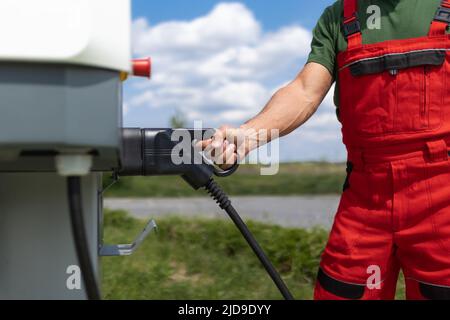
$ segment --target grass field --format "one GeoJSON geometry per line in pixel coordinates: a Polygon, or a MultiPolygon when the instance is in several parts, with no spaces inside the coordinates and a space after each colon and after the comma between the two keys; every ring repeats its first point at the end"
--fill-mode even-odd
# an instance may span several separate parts
{"type": "MultiPolygon", "coordinates": [[[[169,218],[158,221],[160,232],[151,236],[133,257],[102,258],[103,292],[106,299],[192,299],[196,300],[237,299],[280,299],[281,297],[253,254],[232,224],[221,220],[196,220],[177,218],[169,218]]],[[[312,230],[290,229],[254,223],[248,223],[251,229],[283,277],[297,299],[311,299],[320,256],[326,242],[327,232],[319,229],[312,230]]],[[[121,243],[130,241],[144,226],[143,222],[129,217],[124,211],[106,212],[105,219],[105,239],[107,243],[121,243]]],[[[405,296],[402,287],[398,298],[405,296]]]]}
{"type": "MultiPolygon", "coordinates": [[[[232,224],[225,221],[209,220],[190,220],[178,218],[158,220],[159,233],[150,237],[133,257],[102,258],[103,274],[103,292],[106,299],[280,299],[279,294],[253,254],[232,224]]],[[[312,287],[317,270],[320,254],[328,234],[322,230],[307,231],[250,223],[250,227],[284,278],[296,297],[305,299],[312,297],[312,287]]],[[[142,229],[143,223],[127,216],[124,212],[116,212],[105,214],[105,240],[109,243],[122,243],[130,240],[142,229]]]]}
{"type": "MultiPolygon", "coordinates": [[[[228,178],[218,180],[228,194],[233,195],[300,195],[337,194],[341,193],[343,184],[345,179],[345,166],[341,164],[319,163],[294,163],[290,164],[281,164],[280,171],[276,176],[260,176],[260,167],[248,165],[242,166],[236,174],[228,178]]],[[[199,192],[193,191],[180,177],[128,177],[123,178],[108,191],[107,196],[112,197],[181,197],[200,196],[199,192]]],[[[105,185],[109,184],[110,178],[105,176],[105,185]]]]}

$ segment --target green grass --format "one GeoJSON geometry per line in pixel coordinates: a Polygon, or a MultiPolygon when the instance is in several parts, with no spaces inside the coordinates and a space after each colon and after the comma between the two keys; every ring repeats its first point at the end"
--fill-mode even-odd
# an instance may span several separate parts
{"type": "MultiPolygon", "coordinates": [[[[280,295],[254,255],[231,223],[223,220],[197,220],[178,218],[168,218],[158,221],[160,232],[150,236],[136,254],[130,257],[102,258],[103,292],[105,299],[176,300],[211,300],[234,299],[240,300],[255,299],[281,299],[280,295]]],[[[313,295],[313,286],[318,268],[320,255],[326,243],[328,232],[320,229],[308,230],[290,229],[250,222],[249,226],[297,299],[311,299],[313,295]]],[[[130,241],[144,227],[144,222],[129,217],[124,211],[106,212],[104,236],[107,243],[121,243],[130,241]]],[[[404,299],[404,287],[401,281],[397,298],[404,299]]]]}
{"type": "MultiPolygon", "coordinates": [[[[293,163],[291,164],[281,164],[279,173],[274,176],[260,176],[260,166],[245,165],[241,167],[239,171],[231,177],[224,179],[217,180],[229,195],[282,195],[286,196],[293,195],[341,194],[345,176],[345,166],[341,164],[319,163],[293,163]]],[[[180,177],[128,177],[123,178],[108,191],[107,196],[112,197],[185,197],[198,196],[201,194],[191,189],[180,177]]],[[[109,184],[111,178],[105,177],[105,185],[109,184]]]]}
{"type": "MultiPolygon", "coordinates": [[[[196,220],[177,218],[169,218],[158,221],[160,232],[150,237],[133,257],[102,258],[103,292],[106,299],[281,299],[280,295],[245,242],[232,224],[221,220],[196,220]]],[[[296,298],[308,299],[312,297],[313,285],[321,252],[325,244],[327,232],[319,229],[308,231],[296,229],[290,229],[253,223],[248,223],[251,229],[283,276],[296,298]]],[[[107,243],[120,243],[129,241],[142,229],[143,223],[127,216],[124,212],[116,211],[105,214],[105,239],[107,243]]]]}

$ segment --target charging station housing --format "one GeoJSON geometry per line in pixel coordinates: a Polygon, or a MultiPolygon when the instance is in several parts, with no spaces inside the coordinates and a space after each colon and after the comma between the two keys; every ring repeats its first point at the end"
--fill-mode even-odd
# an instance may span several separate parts
{"type": "Polygon", "coordinates": [[[129,0],[42,0],[38,1],[18,0],[2,0],[0,4],[0,29],[9,31],[0,33],[0,120],[0,251],[3,257],[0,261],[0,299],[86,299],[85,287],[75,288],[68,283],[77,276],[72,266],[78,266],[70,225],[65,180],[56,170],[55,157],[61,154],[86,154],[92,156],[93,164],[90,173],[82,178],[83,208],[93,267],[99,273],[99,252],[101,244],[102,207],[101,203],[102,173],[118,166],[120,157],[122,118],[122,88],[120,73],[131,73],[131,4],[129,0]]]}

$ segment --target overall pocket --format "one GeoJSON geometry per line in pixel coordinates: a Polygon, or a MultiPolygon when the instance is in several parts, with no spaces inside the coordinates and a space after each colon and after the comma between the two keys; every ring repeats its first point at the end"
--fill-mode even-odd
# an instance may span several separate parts
{"type": "Polygon", "coordinates": [[[392,132],[393,128],[393,122],[396,100],[396,85],[395,78],[387,72],[357,76],[353,76],[349,69],[340,71],[340,105],[339,110],[340,114],[340,118],[344,127],[360,135],[365,136],[379,135],[392,132]]]}
{"type": "Polygon", "coordinates": [[[409,133],[414,133],[434,130],[440,127],[442,107],[444,103],[445,81],[445,69],[446,51],[436,50],[387,55],[381,57],[361,60],[340,71],[340,80],[352,86],[352,90],[342,90],[341,99],[341,111],[343,123],[350,126],[360,135],[369,136],[409,133]]]}

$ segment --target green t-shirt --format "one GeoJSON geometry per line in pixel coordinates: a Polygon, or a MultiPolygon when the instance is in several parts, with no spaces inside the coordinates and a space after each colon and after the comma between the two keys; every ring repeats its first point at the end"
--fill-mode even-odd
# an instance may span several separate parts
{"type": "MultiPolygon", "coordinates": [[[[442,0],[359,0],[358,14],[362,29],[363,43],[368,44],[392,40],[422,37],[427,35],[430,28],[430,24],[442,0]],[[381,18],[376,19],[377,15],[381,18]]],[[[324,66],[333,74],[336,80],[337,69],[336,62],[337,53],[346,50],[347,46],[347,42],[342,32],[343,0],[339,0],[325,10],[313,32],[313,38],[308,62],[315,62],[324,66]]],[[[339,85],[338,82],[336,87],[335,102],[338,106],[338,100],[337,89],[339,85]]]]}

